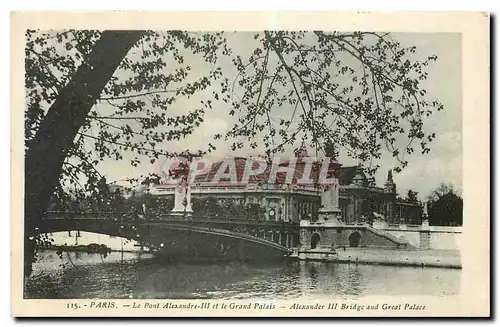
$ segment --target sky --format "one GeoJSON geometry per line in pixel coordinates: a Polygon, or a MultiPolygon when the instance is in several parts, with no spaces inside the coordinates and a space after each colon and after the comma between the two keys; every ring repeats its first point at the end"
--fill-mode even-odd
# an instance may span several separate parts
{"type": "MultiPolygon", "coordinates": [[[[409,164],[402,172],[394,175],[398,193],[404,196],[409,189],[419,192],[420,199],[424,199],[441,183],[452,184],[460,195],[462,191],[462,120],[461,89],[461,43],[460,34],[442,33],[391,33],[393,39],[399,41],[404,46],[416,45],[417,49],[415,58],[421,60],[431,55],[437,55],[438,60],[428,67],[429,78],[422,85],[427,91],[429,99],[435,99],[443,104],[444,110],[435,113],[425,121],[425,132],[436,133],[436,138],[431,145],[431,152],[422,156],[419,151],[405,157],[409,164]]],[[[189,136],[179,142],[171,142],[164,145],[165,149],[179,151],[186,149],[194,151],[205,147],[210,140],[217,148],[210,156],[211,160],[221,159],[227,156],[254,154],[258,151],[245,148],[236,153],[231,153],[228,143],[212,141],[214,134],[227,132],[232,126],[234,119],[228,113],[231,108],[221,102],[216,102],[212,110],[206,112],[203,123],[189,136]]],[[[158,172],[158,164],[150,164],[148,159],[137,167],[131,167],[129,160],[118,161],[107,160],[99,164],[98,169],[110,181],[116,181],[131,177],[158,172]]],[[[199,107],[200,100],[211,98],[211,89],[187,99],[180,99],[172,106],[172,113],[180,113],[199,107]]],[[[248,53],[252,48],[252,39],[249,33],[237,33],[229,38],[232,48],[239,53],[248,53]]],[[[391,155],[384,155],[378,163],[380,167],[375,176],[378,185],[382,185],[386,178],[388,169],[394,166],[395,162],[391,155]]],[[[196,75],[203,76],[211,65],[188,55],[186,58],[196,75]]],[[[345,166],[358,164],[341,152],[338,161],[345,166]]],[[[273,120],[278,120],[282,113],[278,111],[273,114],[273,120]]],[[[228,69],[229,80],[235,77],[228,69]]],[[[229,62],[221,64],[229,66],[229,62]]]]}

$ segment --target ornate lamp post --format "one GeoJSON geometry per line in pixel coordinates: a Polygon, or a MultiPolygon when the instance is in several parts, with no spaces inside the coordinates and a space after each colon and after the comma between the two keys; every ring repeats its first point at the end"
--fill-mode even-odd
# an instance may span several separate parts
{"type": "Polygon", "coordinates": [[[186,196],[186,193],[185,195],[182,203],[184,208],[184,212],[183,217],[186,218],[186,211],[188,203],[186,196]]]}

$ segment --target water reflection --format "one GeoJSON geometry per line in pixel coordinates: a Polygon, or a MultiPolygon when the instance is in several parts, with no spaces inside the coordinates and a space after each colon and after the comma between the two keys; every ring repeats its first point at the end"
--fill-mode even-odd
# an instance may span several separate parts
{"type": "Polygon", "coordinates": [[[41,254],[40,259],[34,266],[34,273],[27,283],[25,295],[28,298],[225,298],[241,299],[252,298],[284,298],[311,297],[328,299],[335,297],[351,298],[366,295],[450,295],[458,293],[460,285],[460,270],[448,269],[377,266],[296,261],[260,264],[232,263],[219,264],[167,263],[149,255],[115,252],[104,258],[98,254],[77,253],[65,254],[61,259],[53,252],[47,251],[41,254]]]}

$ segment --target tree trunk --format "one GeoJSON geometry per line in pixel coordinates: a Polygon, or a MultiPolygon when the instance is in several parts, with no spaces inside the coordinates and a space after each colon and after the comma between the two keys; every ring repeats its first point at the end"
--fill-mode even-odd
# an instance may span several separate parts
{"type": "Polygon", "coordinates": [[[105,31],[93,47],[91,52],[76,72],[72,79],[60,92],[41,123],[35,137],[31,142],[25,157],[25,213],[24,276],[30,276],[35,253],[35,245],[36,225],[42,218],[48,206],[51,196],[60,177],[64,160],[78,132],[103,89],[131,47],[144,35],[144,31],[105,31]]]}

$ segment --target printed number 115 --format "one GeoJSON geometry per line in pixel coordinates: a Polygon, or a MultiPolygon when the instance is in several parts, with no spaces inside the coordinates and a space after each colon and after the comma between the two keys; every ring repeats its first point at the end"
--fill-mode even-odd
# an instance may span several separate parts
{"type": "Polygon", "coordinates": [[[67,303],[67,308],[70,309],[75,309],[75,310],[80,308],[80,305],[77,303],[67,303]]]}

